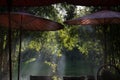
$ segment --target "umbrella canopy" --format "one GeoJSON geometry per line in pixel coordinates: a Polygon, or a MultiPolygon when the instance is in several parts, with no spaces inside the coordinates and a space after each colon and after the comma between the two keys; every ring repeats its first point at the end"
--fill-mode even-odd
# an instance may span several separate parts
{"type": "MultiPolygon", "coordinates": [[[[39,17],[31,15],[31,14],[19,12],[12,12],[10,13],[11,21],[11,27],[14,29],[19,29],[21,25],[22,27],[22,29],[26,30],[30,30],[45,31],[51,31],[58,30],[63,28],[63,25],[59,24],[61,23],[54,22],[54,21],[39,17]]],[[[9,19],[10,21],[8,13],[0,13],[0,25],[5,27],[9,27],[9,19]]]]}
{"type": "MultiPolygon", "coordinates": [[[[44,6],[57,3],[64,3],[64,2],[76,5],[87,6],[115,6],[120,4],[120,0],[12,0],[12,6],[20,6],[21,7],[30,6],[34,7],[32,6],[44,6]]],[[[0,6],[7,6],[7,1],[9,0],[0,0],[0,6]]]]}
{"type": "Polygon", "coordinates": [[[104,11],[101,11],[91,14],[85,16],[70,20],[65,21],[64,23],[71,25],[92,25],[105,24],[119,24],[120,22],[120,12],[110,11],[106,10],[102,10],[104,11]]]}

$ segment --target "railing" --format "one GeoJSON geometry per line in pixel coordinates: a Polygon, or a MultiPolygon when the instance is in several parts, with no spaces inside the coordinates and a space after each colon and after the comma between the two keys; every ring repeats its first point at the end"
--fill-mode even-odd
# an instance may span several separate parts
{"type": "MultiPolygon", "coordinates": [[[[95,77],[93,76],[86,76],[74,77],[65,77],[64,75],[63,80],[95,80],[95,77]]],[[[52,77],[50,76],[30,76],[30,80],[52,80],[52,77]]]]}

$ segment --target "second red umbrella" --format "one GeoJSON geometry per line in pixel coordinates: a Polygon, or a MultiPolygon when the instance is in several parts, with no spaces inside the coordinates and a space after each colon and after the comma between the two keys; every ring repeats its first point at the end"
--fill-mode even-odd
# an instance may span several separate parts
{"type": "Polygon", "coordinates": [[[120,12],[111,11],[107,10],[102,10],[104,11],[101,11],[87,15],[86,15],[82,17],[77,18],[70,20],[65,21],[64,23],[71,25],[92,25],[105,24],[120,24],[120,12]]]}
{"type": "MultiPolygon", "coordinates": [[[[104,37],[104,66],[98,70],[97,75],[97,80],[100,80],[101,80],[101,78],[99,79],[99,73],[102,69],[102,68],[106,67],[106,62],[107,60],[106,61],[107,55],[107,50],[106,37],[106,33],[107,27],[105,25],[112,24],[120,24],[120,12],[111,11],[105,10],[103,11],[101,11],[91,14],[78,18],[66,21],[64,23],[71,25],[104,25],[104,28],[103,26],[104,31],[103,29],[104,37]]],[[[120,71],[117,69],[116,68],[116,67],[114,67],[116,71],[117,70],[119,73],[120,75],[120,71]]],[[[107,66],[108,67],[112,67],[114,66],[108,65],[107,66]]],[[[110,78],[109,79],[112,77],[110,76],[109,75],[110,78]]],[[[103,80],[105,79],[102,79],[102,80],[103,80]]],[[[114,80],[113,78],[112,80],[114,80]]]]}
{"type": "MultiPolygon", "coordinates": [[[[101,11],[94,13],[81,17],[74,19],[65,21],[64,23],[68,24],[69,25],[98,25],[113,24],[120,24],[120,12],[110,11],[106,10],[102,10],[104,11],[101,11]]],[[[105,51],[104,49],[105,53],[105,58],[106,56],[106,27],[105,25],[103,32],[104,30],[105,42],[105,46],[104,44],[105,47],[105,51]]]]}

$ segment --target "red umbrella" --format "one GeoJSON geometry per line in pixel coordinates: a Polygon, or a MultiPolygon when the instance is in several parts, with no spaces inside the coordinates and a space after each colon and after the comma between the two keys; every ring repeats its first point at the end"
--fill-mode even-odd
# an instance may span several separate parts
{"type": "MultiPolygon", "coordinates": [[[[120,24],[120,12],[110,11],[106,10],[102,10],[104,11],[101,11],[94,13],[81,17],[74,19],[65,21],[64,23],[71,25],[97,25],[112,24],[120,24]]],[[[106,48],[106,29],[105,31],[106,27],[104,27],[105,42],[105,50],[106,48]]]]}
{"type": "Polygon", "coordinates": [[[9,58],[10,64],[10,80],[12,80],[12,70],[11,70],[12,68],[11,63],[12,65],[11,60],[11,28],[14,29],[20,29],[20,34],[21,32],[20,37],[20,45],[19,49],[18,64],[18,80],[19,80],[20,72],[20,61],[21,45],[21,34],[22,36],[21,30],[25,29],[24,30],[40,31],[53,31],[58,30],[63,28],[63,25],[59,24],[61,23],[54,22],[54,21],[39,17],[31,15],[31,14],[19,12],[10,12],[10,14],[6,13],[0,13],[0,24],[1,26],[9,28],[10,33],[9,36],[9,47],[10,51],[9,51],[10,53],[9,54],[10,58],[9,56],[10,60],[9,58]]]}
{"type": "MultiPolygon", "coordinates": [[[[0,6],[7,6],[8,10],[7,18],[8,17],[7,19],[6,17],[6,21],[8,22],[4,22],[0,21],[3,23],[6,23],[2,25],[5,26],[7,26],[9,29],[9,59],[10,67],[9,65],[10,71],[9,70],[10,75],[9,73],[10,79],[11,80],[12,80],[12,69],[11,71],[12,68],[11,63],[12,65],[11,60],[11,28],[19,28],[14,26],[21,23],[22,23],[22,24],[25,22],[21,21],[20,22],[20,23],[18,22],[15,24],[13,20],[13,25],[11,19],[13,18],[11,16],[13,15],[9,12],[11,12],[12,7],[18,6],[21,7],[19,6],[23,7],[28,6],[34,7],[32,6],[43,6],[52,4],[57,3],[59,3],[59,0],[53,1],[55,0],[48,0],[50,1],[46,0],[42,0],[44,1],[38,0],[31,0],[33,1],[29,0],[31,1],[27,0],[0,0],[0,6]]],[[[36,22],[34,23],[39,24],[39,26],[43,26],[41,28],[35,27],[33,28],[29,27],[30,30],[55,30],[63,28],[59,26],[61,25],[55,22],[52,22],[52,21],[41,18],[41,20],[39,17],[39,20],[36,16],[37,21],[34,20],[34,18],[32,22],[36,22]],[[46,24],[50,23],[49,24],[49,25],[46,24]],[[52,27],[55,26],[54,28],[52,27]]],[[[20,28],[23,27],[21,28],[26,29],[28,28],[24,27],[26,24],[25,24],[21,26],[20,24],[20,28]]],[[[23,14],[20,19],[20,16],[19,19],[22,20],[25,20],[21,18],[23,18],[23,14]]],[[[31,16],[27,15],[25,15],[29,17],[31,16]]],[[[18,75],[18,80],[19,80],[19,76],[18,75]]],[[[17,21],[18,21],[18,20],[16,17],[17,21]]],[[[18,13],[18,15],[17,18],[19,15],[18,13]]],[[[3,20],[5,19],[4,17],[3,20]]],[[[35,24],[33,25],[36,26],[35,24]]],[[[32,20],[31,18],[30,20],[32,20]]],[[[29,20],[28,21],[29,23],[29,20]]]]}
{"type": "MultiPolygon", "coordinates": [[[[22,29],[26,30],[30,30],[45,31],[51,31],[58,30],[63,28],[63,25],[59,24],[61,23],[54,22],[54,21],[43,18],[36,16],[31,15],[31,14],[20,12],[11,12],[10,14],[11,20],[10,18],[11,22],[11,27],[15,29],[20,29],[20,26],[22,26],[22,29]]],[[[0,13],[0,25],[5,27],[9,27],[9,17],[8,13],[0,13]]]]}
{"type": "Polygon", "coordinates": [[[87,15],[86,15],[82,17],[77,18],[70,20],[65,21],[64,23],[71,25],[92,25],[105,24],[119,24],[120,22],[120,12],[110,11],[106,10],[102,10],[104,11],[101,11],[87,15]]]}

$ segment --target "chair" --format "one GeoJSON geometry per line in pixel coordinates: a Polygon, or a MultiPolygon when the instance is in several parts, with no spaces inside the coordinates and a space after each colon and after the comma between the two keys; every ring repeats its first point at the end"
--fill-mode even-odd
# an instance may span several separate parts
{"type": "Polygon", "coordinates": [[[48,76],[30,76],[30,80],[52,80],[52,77],[48,76]]]}

